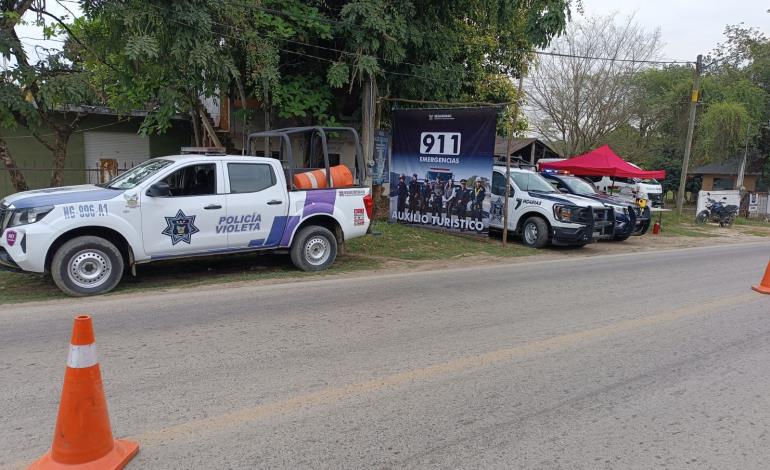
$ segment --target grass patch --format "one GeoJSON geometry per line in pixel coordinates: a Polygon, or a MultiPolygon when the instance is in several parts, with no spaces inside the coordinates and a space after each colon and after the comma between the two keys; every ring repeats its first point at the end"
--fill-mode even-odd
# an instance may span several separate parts
{"type": "MultiPolygon", "coordinates": [[[[497,256],[520,256],[536,254],[538,250],[529,249],[514,241],[504,248],[499,240],[482,237],[463,236],[376,221],[373,230],[382,234],[354,239],[346,244],[347,254],[339,256],[331,269],[318,273],[308,273],[297,270],[292,264],[288,255],[266,254],[254,254],[196,258],[183,260],[157,262],[138,266],[138,277],[125,276],[117,288],[111,294],[165,289],[258,280],[290,278],[304,278],[328,274],[343,273],[379,268],[387,259],[408,260],[435,260],[478,255],[497,256]]],[[[55,286],[50,278],[40,275],[0,271],[0,304],[5,304],[66,298],[55,286]]]]}
{"type": "MultiPolygon", "coordinates": [[[[199,258],[186,260],[157,262],[138,266],[138,277],[125,276],[116,289],[109,295],[139,291],[147,291],[247,281],[286,278],[303,278],[328,274],[343,273],[377,268],[382,264],[381,260],[353,255],[339,256],[331,268],[322,272],[301,272],[292,265],[288,255],[266,255],[253,254],[214,258],[199,258]]],[[[6,304],[67,298],[54,284],[50,277],[41,275],[0,271],[0,304],[6,304]]]]}
{"type": "Polygon", "coordinates": [[[348,242],[348,252],[371,257],[410,260],[430,260],[479,255],[502,257],[535,255],[539,251],[525,247],[515,240],[504,247],[499,239],[495,239],[484,236],[463,235],[443,232],[429,229],[378,221],[373,224],[372,230],[381,234],[354,239],[348,242]]]}
{"type": "MultiPolygon", "coordinates": [[[[661,235],[666,236],[673,236],[703,238],[714,237],[720,236],[714,230],[719,226],[707,224],[699,225],[694,224],[695,216],[694,212],[684,211],[681,216],[675,212],[662,212],[661,235]]],[[[653,224],[661,219],[661,215],[653,213],[653,224]]]]}
{"type": "Polygon", "coordinates": [[[747,226],[762,227],[770,229],[770,222],[766,222],[763,218],[752,218],[738,217],[735,221],[735,225],[743,226],[747,226]]]}

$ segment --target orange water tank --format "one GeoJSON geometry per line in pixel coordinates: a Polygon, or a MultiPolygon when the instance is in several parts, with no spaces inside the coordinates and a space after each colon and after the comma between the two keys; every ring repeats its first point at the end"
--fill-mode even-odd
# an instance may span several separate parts
{"type": "MultiPolygon", "coordinates": [[[[294,186],[298,189],[310,189],[327,188],[326,168],[313,171],[295,174],[293,178],[294,182],[294,186]]],[[[338,165],[331,168],[331,187],[335,188],[348,187],[353,185],[353,176],[349,168],[345,165],[338,165]]]]}

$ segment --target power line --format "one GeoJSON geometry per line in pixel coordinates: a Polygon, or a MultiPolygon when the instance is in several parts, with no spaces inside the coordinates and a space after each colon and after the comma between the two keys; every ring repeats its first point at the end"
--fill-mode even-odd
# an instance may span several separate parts
{"type": "Polygon", "coordinates": [[[552,51],[538,51],[534,50],[529,52],[540,55],[568,58],[573,58],[604,61],[631,63],[667,64],[693,64],[693,61],[667,60],[628,59],[622,58],[602,57],[588,56],[582,55],[561,53],[552,51]]]}

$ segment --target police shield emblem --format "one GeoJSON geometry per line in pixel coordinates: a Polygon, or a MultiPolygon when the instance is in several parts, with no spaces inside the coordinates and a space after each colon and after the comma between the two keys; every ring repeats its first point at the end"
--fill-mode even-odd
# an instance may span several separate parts
{"type": "Polygon", "coordinates": [[[162,232],[163,235],[168,235],[171,239],[172,245],[175,245],[180,242],[190,244],[191,242],[192,235],[200,231],[194,224],[196,216],[186,216],[180,208],[174,217],[165,217],[165,219],[167,226],[162,232]]]}

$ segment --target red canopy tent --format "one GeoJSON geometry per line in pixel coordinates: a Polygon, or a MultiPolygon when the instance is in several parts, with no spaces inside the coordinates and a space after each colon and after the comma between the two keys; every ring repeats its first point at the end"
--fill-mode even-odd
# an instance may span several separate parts
{"type": "Polygon", "coordinates": [[[573,174],[581,176],[602,176],[636,178],[665,178],[665,170],[649,171],[643,170],[625,161],[613,152],[609,145],[604,145],[585,154],[561,161],[544,163],[540,165],[541,170],[546,169],[560,170],[567,171],[573,174]]]}

